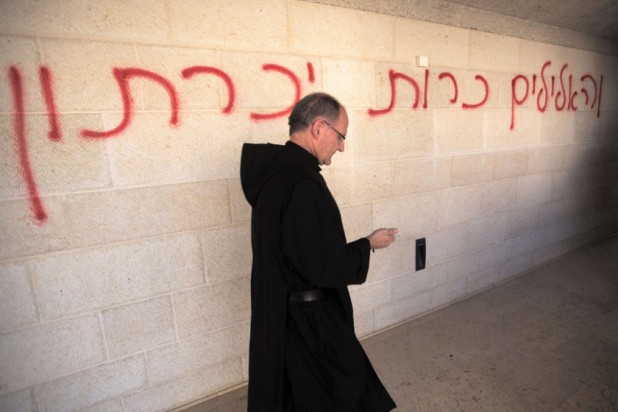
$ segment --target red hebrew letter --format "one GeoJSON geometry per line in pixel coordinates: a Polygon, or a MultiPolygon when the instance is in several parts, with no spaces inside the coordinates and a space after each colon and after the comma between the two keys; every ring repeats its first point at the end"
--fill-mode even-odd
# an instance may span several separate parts
{"type": "Polygon", "coordinates": [[[233,82],[228,74],[216,68],[208,66],[194,66],[184,69],[182,72],[182,77],[186,79],[190,78],[197,73],[212,74],[217,76],[224,81],[227,87],[228,91],[228,102],[227,106],[223,109],[223,113],[227,114],[231,113],[235,99],[235,90],[233,82]]]}
{"type": "Polygon", "coordinates": [[[512,80],[512,92],[511,115],[511,119],[510,130],[514,130],[515,118],[515,106],[523,104],[526,100],[528,96],[529,88],[529,82],[526,76],[520,75],[516,75],[512,80]],[[522,99],[518,98],[516,93],[517,83],[518,80],[524,80],[526,86],[525,93],[522,99]]]}
{"type": "Polygon", "coordinates": [[[167,80],[161,76],[153,72],[137,68],[126,68],[124,69],[114,68],[113,73],[118,83],[123,101],[123,111],[124,115],[120,124],[114,129],[107,131],[93,131],[85,129],[81,130],[82,137],[91,138],[108,138],[119,134],[129,125],[132,115],[132,99],[129,86],[129,80],[134,77],[143,77],[155,81],[165,88],[169,95],[170,99],[171,110],[170,125],[174,126],[178,126],[178,100],[176,92],[172,84],[167,80]]]}
{"type": "Polygon", "coordinates": [[[485,104],[488,99],[489,95],[489,87],[488,83],[484,77],[480,75],[476,75],[474,79],[480,81],[484,84],[485,92],[485,96],[479,103],[473,104],[462,103],[462,108],[465,109],[474,109],[480,107],[485,104]]]}
{"type": "MultiPolygon", "coordinates": [[[[551,61],[546,61],[542,67],[541,72],[541,78],[543,85],[539,90],[539,93],[537,97],[537,107],[540,112],[544,112],[547,107],[549,96],[546,79],[544,74],[547,67],[551,65],[551,61]],[[541,97],[544,92],[544,102],[541,106],[541,97]]],[[[552,88],[553,90],[553,85],[552,88]]],[[[553,91],[552,94],[553,96],[553,91]]]]}
{"type": "Polygon", "coordinates": [[[19,72],[14,66],[9,67],[9,78],[11,85],[14,104],[14,108],[13,112],[14,120],[15,135],[22,174],[26,184],[32,211],[33,211],[35,219],[39,222],[43,222],[48,218],[39,196],[37,186],[30,162],[30,158],[25,133],[25,122],[24,111],[23,90],[21,76],[19,72]]]}
{"type": "Polygon", "coordinates": [[[563,74],[565,70],[568,66],[568,64],[565,64],[562,68],[560,72],[560,77],[561,89],[563,89],[556,94],[555,102],[555,106],[558,111],[562,111],[563,110],[565,106],[567,101],[567,97],[565,87],[563,76],[563,74]],[[562,96],[562,103],[560,106],[558,103],[558,99],[561,98],[562,96]]]}
{"type": "Polygon", "coordinates": [[[391,98],[390,103],[388,107],[384,109],[368,109],[368,114],[371,116],[383,115],[389,112],[394,108],[396,97],[396,92],[395,81],[398,79],[403,79],[410,83],[414,87],[415,93],[415,100],[412,108],[417,108],[420,94],[419,87],[416,81],[412,78],[402,73],[396,72],[393,70],[389,70],[389,77],[391,92],[391,98]]]}
{"type": "MultiPolygon", "coordinates": [[[[596,102],[597,94],[597,85],[595,80],[590,74],[586,74],[581,77],[581,81],[583,82],[584,80],[589,79],[593,84],[593,88],[595,93],[592,102],[591,108],[594,108],[596,102]]],[[[582,92],[585,96],[585,105],[587,105],[588,104],[589,96],[587,89],[585,87],[581,89],[582,92]]]]}
{"type": "Polygon", "coordinates": [[[286,68],[278,65],[272,64],[266,64],[261,68],[265,71],[277,71],[287,76],[291,80],[294,85],[295,89],[295,98],[293,103],[287,108],[278,112],[270,113],[266,114],[254,113],[252,112],[250,115],[251,119],[258,121],[263,120],[273,119],[279,117],[285,116],[291,112],[295,104],[300,100],[301,92],[301,88],[300,81],[296,75],[293,72],[286,68]]]}
{"type": "Polygon", "coordinates": [[[41,66],[39,72],[40,81],[47,108],[49,125],[50,125],[50,131],[48,135],[49,139],[53,141],[61,141],[61,135],[53,92],[51,76],[49,69],[45,66],[41,66]]]}
{"type": "Polygon", "coordinates": [[[452,98],[450,99],[450,103],[454,103],[457,101],[458,97],[458,88],[457,83],[455,78],[451,73],[447,72],[444,72],[440,73],[439,78],[441,80],[446,77],[450,78],[454,87],[454,94],[452,98]]]}

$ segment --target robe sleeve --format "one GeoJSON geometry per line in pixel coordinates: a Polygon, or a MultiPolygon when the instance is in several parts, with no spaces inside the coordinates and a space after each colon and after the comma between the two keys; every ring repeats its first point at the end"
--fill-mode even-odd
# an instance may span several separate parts
{"type": "Polygon", "coordinates": [[[318,182],[312,179],[305,179],[296,184],[291,194],[282,222],[282,230],[283,252],[288,263],[304,278],[317,286],[333,288],[343,287],[352,284],[361,284],[366,280],[369,264],[370,243],[368,239],[362,238],[347,244],[337,205],[330,194],[325,192],[318,182]]]}

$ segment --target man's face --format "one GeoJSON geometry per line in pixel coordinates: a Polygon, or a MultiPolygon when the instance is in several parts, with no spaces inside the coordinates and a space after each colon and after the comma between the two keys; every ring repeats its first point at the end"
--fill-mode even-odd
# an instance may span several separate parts
{"type": "Polygon", "coordinates": [[[345,140],[338,134],[341,133],[344,137],[347,133],[348,123],[348,117],[345,109],[341,108],[339,119],[335,122],[331,122],[327,120],[320,120],[323,125],[322,131],[323,133],[320,137],[316,150],[317,157],[320,165],[330,165],[333,155],[338,151],[344,152],[345,148],[345,140]]]}

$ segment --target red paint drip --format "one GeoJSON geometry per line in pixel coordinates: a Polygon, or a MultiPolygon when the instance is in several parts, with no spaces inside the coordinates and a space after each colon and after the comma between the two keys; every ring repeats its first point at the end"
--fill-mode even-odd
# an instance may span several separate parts
{"type": "Polygon", "coordinates": [[[285,116],[291,112],[295,104],[300,100],[301,92],[301,86],[300,81],[294,73],[288,69],[282,66],[274,64],[266,64],[261,68],[265,71],[276,71],[281,73],[287,76],[292,82],[295,88],[295,98],[293,103],[287,108],[278,112],[264,114],[251,112],[250,117],[254,121],[268,120],[280,117],[285,116]]]}
{"type": "Polygon", "coordinates": [[[51,75],[49,69],[43,65],[39,71],[40,82],[42,87],[43,94],[45,98],[47,108],[48,118],[50,129],[48,136],[51,141],[60,141],[62,136],[60,130],[55,102],[52,85],[51,75]]]}
{"type": "Polygon", "coordinates": [[[195,66],[184,69],[181,73],[183,78],[188,79],[194,75],[199,73],[208,74],[212,74],[217,76],[225,82],[228,92],[228,102],[226,106],[222,110],[223,114],[227,114],[231,113],[235,100],[236,93],[234,85],[229,75],[221,70],[213,67],[207,66],[195,66]]]}
{"type": "Polygon", "coordinates": [[[24,111],[23,90],[21,76],[18,70],[13,65],[9,69],[9,77],[11,84],[14,103],[14,112],[13,110],[14,120],[15,136],[17,143],[18,153],[23,177],[26,183],[27,188],[32,211],[36,220],[41,223],[47,220],[47,216],[40,198],[31,165],[25,133],[25,122],[24,111]]]}
{"type": "Polygon", "coordinates": [[[423,108],[427,108],[428,104],[428,88],[429,74],[429,70],[427,69],[425,69],[424,88],[424,96],[423,101],[424,99],[423,108]]]}
{"type": "Polygon", "coordinates": [[[315,81],[315,75],[313,66],[311,62],[307,62],[307,64],[308,78],[309,82],[313,84],[315,81]]]}
{"type": "Polygon", "coordinates": [[[529,82],[526,76],[520,75],[516,75],[512,80],[512,92],[511,115],[511,119],[510,130],[514,130],[515,120],[515,106],[523,104],[526,100],[528,96],[529,88],[529,82]],[[524,97],[518,100],[516,93],[516,89],[517,81],[524,79],[526,86],[526,91],[524,97]]]}

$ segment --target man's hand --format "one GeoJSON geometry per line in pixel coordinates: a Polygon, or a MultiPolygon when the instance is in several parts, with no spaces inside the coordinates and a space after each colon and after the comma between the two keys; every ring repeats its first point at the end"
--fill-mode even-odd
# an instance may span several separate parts
{"type": "Polygon", "coordinates": [[[376,230],[366,238],[370,241],[371,249],[379,249],[387,247],[395,241],[395,236],[398,232],[398,229],[394,228],[381,228],[376,230]]]}

